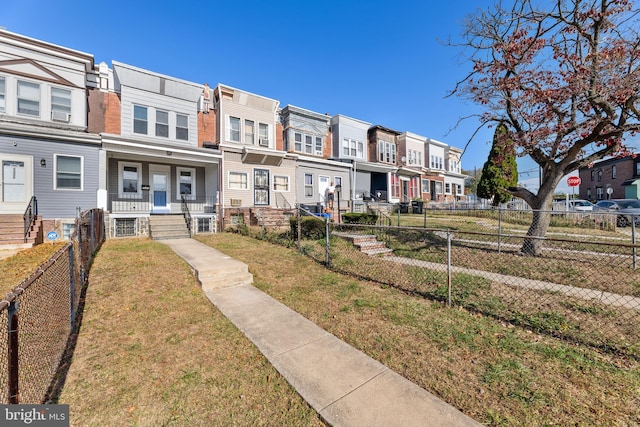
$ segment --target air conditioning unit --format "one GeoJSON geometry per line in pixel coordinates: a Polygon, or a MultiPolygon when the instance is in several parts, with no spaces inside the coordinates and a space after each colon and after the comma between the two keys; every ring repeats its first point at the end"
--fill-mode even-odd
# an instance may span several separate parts
{"type": "Polygon", "coordinates": [[[66,122],[67,124],[70,120],[70,118],[71,114],[67,112],[52,110],[51,113],[51,119],[54,121],[66,122]]]}
{"type": "Polygon", "coordinates": [[[264,146],[268,147],[269,146],[269,142],[268,138],[259,138],[259,144],[260,146],[264,146]]]}

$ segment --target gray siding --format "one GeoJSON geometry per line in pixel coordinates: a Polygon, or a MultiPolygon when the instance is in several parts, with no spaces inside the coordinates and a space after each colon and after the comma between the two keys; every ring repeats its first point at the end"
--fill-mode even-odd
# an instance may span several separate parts
{"type": "Polygon", "coordinates": [[[33,182],[34,194],[38,201],[39,214],[45,219],[72,218],[76,217],[76,208],[79,207],[83,210],[97,207],[98,173],[98,145],[87,145],[76,143],[31,138],[9,137],[2,135],[0,139],[0,152],[11,154],[29,155],[33,157],[33,182]],[[82,172],[83,190],[54,190],[55,175],[54,155],[80,156],[83,158],[83,168],[82,172]],[[46,166],[42,167],[40,163],[43,158],[46,162],[46,166]]]}

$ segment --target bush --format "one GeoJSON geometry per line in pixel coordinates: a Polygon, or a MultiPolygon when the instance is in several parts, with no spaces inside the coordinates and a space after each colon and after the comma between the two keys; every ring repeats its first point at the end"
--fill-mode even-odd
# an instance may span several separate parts
{"type": "Polygon", "coordinates": [[[352,213],[345,213],[342,215],[342,219],[345,224],[357,224],[374,225],[377,223],[378,215],[371,213],[356,213],[350,212],[352,213]]]}
{"type": "MultiPolygon", "coordinates": [[[[318,217],[312,216],[304,216],[300,218],[301,222],[301,235],[302,239],[306,239],[317,240],[325,237],[326,230],[324,220],[318,217]]],[[[290,217],[290,226],[292,234],[294,240],[296,240],[298,235],[298,221],[297,217],[290,217]]]]}

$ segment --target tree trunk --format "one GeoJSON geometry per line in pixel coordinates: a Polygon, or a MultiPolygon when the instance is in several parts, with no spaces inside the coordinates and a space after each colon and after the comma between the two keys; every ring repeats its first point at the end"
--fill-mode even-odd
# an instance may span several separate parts
{"type": "Polygon", "coordinates": [[[535,209],[533,212],[533,218],[525,239],[521,248],[521,252],[526,255],[535,256],[539,255],[541,251],[546,233],[550,223],[551,217],[551,212],[547,210],[535,209]]]}

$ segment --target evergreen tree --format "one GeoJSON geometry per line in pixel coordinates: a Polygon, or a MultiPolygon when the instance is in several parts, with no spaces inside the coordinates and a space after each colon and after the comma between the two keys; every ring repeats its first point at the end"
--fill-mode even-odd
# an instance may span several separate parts
{"type": "Polygon", "coordinates": [[[512,195],[507,191],[510,187],[515,187],[518,182],[518,177],[515,148],[513,142],[509,137],[507,126],[503,123],[499,123],[494,134],[492,147],[487,160],[484,165],[480,179],[477,186],[477,193],[478,197],[486,199],[491,199],[494,207],[511,200],[512,195]]]}

